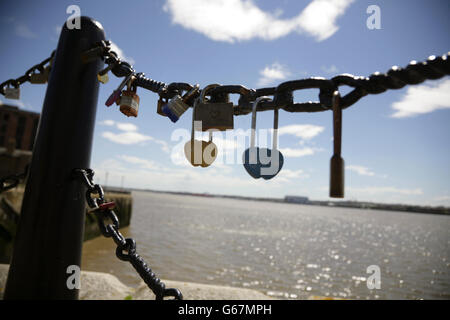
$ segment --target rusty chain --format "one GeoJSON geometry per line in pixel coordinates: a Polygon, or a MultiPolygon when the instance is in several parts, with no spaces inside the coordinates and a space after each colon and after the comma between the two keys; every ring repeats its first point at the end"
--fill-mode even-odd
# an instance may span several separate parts
{"type": "Polygon", "coordinates": [[[117,246],[116,251],[116,255],[120,260],[130,262],[133,267],[151,290],[155,294],[156,300],[162,300],[166,297],[172,297],[176,300],[183,300],[182,294],[178,289],[170,288],[165,288],[165,285],[148,266],[141,256],[136,253],[136,242],[131,238],[126,238],[119,232],[119,221],[113,210],[115,205],[114,202],[106,202],[103,189],[99,184],[94,184],[93,180],[94,172],[92,169],[74,169],[74,177],[81,179],[82,183],[87,187],[86,196],[87,203],[90,208],[89,212],[94,213],[97,218],[99,228],[103,236],[107,237],[111,237],[117,246]],[[112,224],[105,224],[107,219],[111,220],[112,224]],[[92,197],[96,195],[99,197],[92,197]]]}

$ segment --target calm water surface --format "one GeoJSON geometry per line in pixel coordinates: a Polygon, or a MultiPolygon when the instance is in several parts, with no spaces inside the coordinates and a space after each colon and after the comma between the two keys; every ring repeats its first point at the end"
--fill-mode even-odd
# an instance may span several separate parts
{"type": "MultiPolygon", "coordinates": [[[[137,250],[144,258],[160,278],[214,284],[251,288],[279,298],[301,299],[314,295],[359,299],[450,299],[450,216],[338,208],[215,198],[171,195],[146,192],[133,192],[133,213],[131,226],[122,230],[123,234],[136,240],[137,250]],[[381,289],[368,290],[366,269],[371,265],[379,266],[381,273],[381,289]]],[[[134,286],[141,281],[130,265],[117,259],[114,254],[115,246],[111,239],[99,238],[85,243],[83,250],[83,269],[113,273],[126,284],[134,286]]]]}

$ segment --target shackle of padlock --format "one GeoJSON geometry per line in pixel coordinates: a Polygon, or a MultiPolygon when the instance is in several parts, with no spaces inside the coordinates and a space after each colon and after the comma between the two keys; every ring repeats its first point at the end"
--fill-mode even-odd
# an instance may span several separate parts
{"type": "Polygon", "coordinates": [[[330,197],[335,198],[344,198],[344,189],[345,167],[343,158],[341,156],[342,126],[342,109],[340,106],[340,93],[336,90],[333,94],[332,100],[333,120],[333,132],[334,136],[333,140],[334,148],[333,155],[330,161],[330,197]]]}
{"type": "Polygon", "coordinates": [[[272,149],[255,147],[256,123],[256,112],[258,104],[263,101],[270,101],[271,99],[266,96],[262,96],[255,99],[252,109],[251,135],[250,146],[243,154],[243,163],[246,170],[253,178],[257,179],[262,177],[263,179],[267,180],[271,179],[277,175],[281,169],[284,163],[284,158],[281,152],[277,148],[278,126],[278,118],[279,112],[278,108],[274,108],[274,120],[272,142],[272,149]]]}
{"type": "Polygon", "coordinates": [[[208,131],[209,135],[209,141],[199,140],[195,140],[195,131],[202,131],[201,124],[197,127],[196,124],[198,123],[195,119],[195,114],[201,101],[203,101],[204,97],[208,90],[212,89],[220,85],[217,84],[211,84],[206,87],[201,91],[201,95],[195,101],[193,107],[192,116],[192,120],[191,139],[185,145],[184,149],[185,155],[188,161],[194,166],[208,167],[210,165],[214,162],[217,156],[217,146],[213,143],[212,138],[212,131],[210,130],[208,131]],[[201,130],[194,130],[198,128],[201,130]]]}
{"type": "Polygon", "coordinates": [[[116,102],[116,104],[120,105],[120,111],[128,117],[132,116],[133,117],[137,117],[138,113],[140,99],[136,92],[137,90],[136,86],[133,85],[133,83],[136,78],[133,76],[127,81],[127,90],[122,92],[120,98],[116,102]]]}
{"type": "Polygon", "coordinates": [[[177,122],[183,113],[190,107],[187,103],[199,89],[199,85],[197,83],[195,86],[182,96],[178,95],[175,96],[171,99],[167,103],[163,104],[158,100],[158,106],[157,113],[161,115],[166,116],[173,122],[177,122]]]}

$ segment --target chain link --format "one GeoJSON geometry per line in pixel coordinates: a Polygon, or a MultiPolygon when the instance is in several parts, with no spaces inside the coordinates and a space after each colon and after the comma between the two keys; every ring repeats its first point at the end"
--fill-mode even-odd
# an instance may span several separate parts
{"type": "MultiPolygon", "coordinates": [[[[394,65],[387,73],[376,72],[368,77],[355,76],[350,74],[342,74],[329,79],[315,77],[304,79],[283,82],[276,87],[271,87],[256,89],[249,89],[241,85],[221,85],[209,91],[210,102],[229,102],[229,94],[239,94],[238,105],[234,105],[234,115],[244,115],[252,112],[252,103],[260,96],[273,96],[273,100],[261,102],[258,106],[257,111],[266,111],[280,108],[288,112],[320,112],[332,109],[332,93],[343,85],[354,89],[341,98],[340,104],[342,109],[348,108],[368,94],[378,94],[393,89],[399,89],[409,85],[419,84],[427,80],[439,79],[450,74],[450,66],[449,53],[439,56],[431,56],[424,62],[411,61],[404,69],[394,65]],[[297,103],[293,101],[293,92],[304,89],[319,89],[319,101],[313,102],[312,101],[297,103]]],[[[177,95],[190,91],[194,87],[190,83],[176,82],[168,84],[147,78],[144,73],[136,73],[130,64],[120,60],[115,52],[110,50],[108,44],[103,44],[98,56],[103,58],[108,65],[113,64],[112,73],[118,77],[126,77],[132,72],[136,78],[133,84],[156,93],[163,99],[170,99],[177,95]]],[[[197,92],[195,97],[199,96],[201,92],[197,92]]]]}
{"type": "Polygon", "coordinates": [[[93,182],[94,171],[91,169],[75,169],[74,172],[75,177],[80,179],[87,188],[86,195],[87,204],[91,208],[90,212],[94,213],[97,218],[99,228],[103,236],[107,237],[111,237],[117,246],[116,251],[116,255],[120,260],[130,262],[131,264],[155,295],[157,300],[162,300],[166,297],[172,297],[176,300],[182,300],[182,293],[177,289],[169,288],[165,288],[165,284],[160,280],[136,251],[136,242],[131,238],[126,238],[119,232],[119,221],[113,210],[114,206],[114,202],[105,202],[104,192],[101,186],[93,182]],[[113,224],[107,224],[106,222],[109,219],[113,224]]]}
{"type": "Polygon", "coordinates": [[[24,83],[30,81],[34,73],[35,74],[40,73],[40,74],[44,73],[44,71],[46,67],[46,63],[50,65],[47,68],[50,68],[51,61],[55,55],[55,51],[53,51],[50,56],[38,64],[35,65],[26,71],[25,74],[15,79],[11,79],[7,80],[0,84],[0,94],[5,95],[5,88],[9,86],[13,86],[13,87],[17,88],[24,83]]]}
{"type": "MultiPolygon", "coordinates": [[[[447,54],[440,56],[431,56],[424,62],[411,61],[404,69],[394,65],[387,73],[376,72],[368,77],[355,76],[350,74],[342,74],[329,79],[315,77],[304,79],[283,82],[276,87],[271,87],[255,89],[249,89],[241,85],[220,85],[209,92],[210,102],[229,102],[229,94],[236,94],[240,96],[238,102],[234,107],[234,115],[244,115],[251,112],[252,105],[256,98],[262,96],[273,96],[273,100],[261,102],[258,106],[257,111],[264,111],[278,109],[282,109],[288,112],[318,112],[331,110],[331,101],[333,92],[343,85],[354,89],[341,98],[341,108],[345,109],[351,106],[368,94],[378,94],[393,89],[399,89],[409,85],[419,84],[427,80],[439,79],[450,74],[450,61],[447,54]],[[293,95],[295,91],[304,89],[319,89],[319,101],[311,101],[298,103],[294,102],[293,95]]],[[[175,82],[168,84],[148,78],[144,73],[136,73],[132,65],[120,59],[115,51],[111,51],[111,41],[102,41],[94,44],[93,48],[83,53],[81,59],[85,64],[101,57],[108,66],[103,72],[111,71],[117,77],[126,77],[132,74],[136,77],[132,85],[144,88],[158,94],[161,99],[170,99],[177,95],[190,91],[195,86],[184,82],[175,82]]],[[[5,95],[4,88],[10,85],[17,87],[23,83],[30,80],[32,74],[38,69],[41,73],[45,65],[54,57],[54,50],[51,56],[28,70],[24,75],[16,79],[10,79],[0,84],[0,93],[5,95]]],[[[196,92],[194,98],[199,96],[200,92],[196,92]]]]}
{"type": "Polygon", "coordinates": [[[22,173],[9,175],[9,176],[2,177],[0,180],[0,193],[11,189],[16,187],[20,182],[22,180],[26,178],[28,171],[29,165],[27,165],[22,173]]]}

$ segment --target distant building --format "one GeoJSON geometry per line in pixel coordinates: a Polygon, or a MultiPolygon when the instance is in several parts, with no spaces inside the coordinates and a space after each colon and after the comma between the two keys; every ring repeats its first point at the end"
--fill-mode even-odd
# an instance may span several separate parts
{"type": "Polygon", "coordinates": [[[0,177],[11,174],[19,173],[23,171],[25,167],[31,160],[32,151],[40,117],[39,113],[22,110],[15,106],[0,104],[0,177]]]}
{"type": "Polygon", "coordinates": [[[308,204],[310,202],[308,197],[298,196],[285,196],[285,202],[292,203],[308,204]]]}

